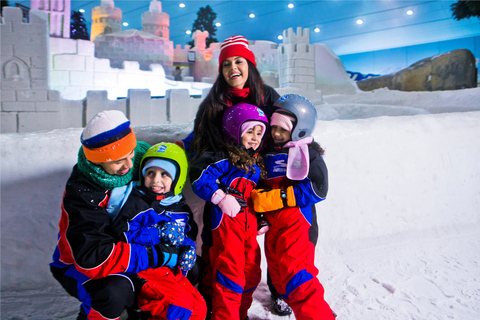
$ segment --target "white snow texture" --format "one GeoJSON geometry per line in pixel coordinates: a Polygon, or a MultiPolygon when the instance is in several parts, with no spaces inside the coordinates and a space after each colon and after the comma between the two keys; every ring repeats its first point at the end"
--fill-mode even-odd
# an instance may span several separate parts
{"type": "MultiPolygon", "coordinates": [[[[313,136],[326,150],[325,159],[329,172],[329,190],[327,199],[317,205],[319,237],[316,247],[316,265],[319,270],[319,279],[325,289],[325,298],[341,320],[386,319],[390,320],[409,319],[422,320],[445,319],[471,320],[480,319],[480,110],[480,88],[444,92],[410,93],[385,90],[351,95],[326,96],[323,103],[317,104],[320,118],[313,136]]],[[[68,296],[50,274],[48,266],[55,246],[60,215],[60,203],[65,183],[76,160],[81,129],[67,129],[38,133],[1,135],[1,319],[75,319],[80,302],[68,296]]],[[[162,141],[177,141],[193,129],[189,127],[169,126],[135,127],[138,139],[152,144],[162,141]]],[[[265,279],[266,264],[262,259],[263,280],[254,295],[254,302],[249,312],[250,320],[295,318],[274,316],[265,279]]],[[[201,228],[200,201],[187,187],[186,194],[201,228]]],[[[258,240],[263,247],[263,235],[258,240]]]]}

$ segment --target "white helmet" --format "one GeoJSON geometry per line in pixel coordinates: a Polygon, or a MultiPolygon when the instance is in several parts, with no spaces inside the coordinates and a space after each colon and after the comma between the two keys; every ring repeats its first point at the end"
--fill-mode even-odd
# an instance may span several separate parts
{"type": "Polygon", "coordinates": [[[309,100],[302,96],[295,94],[287,94],[280,97],[274,104],[275,107],[281,108],[286,110],[290,112],[295,116],[296,120],[293,127],[291,135],[292,141],[297,141],[312,135],[317,119],[317,114],[316,110],[314,106],[309,100]]]}

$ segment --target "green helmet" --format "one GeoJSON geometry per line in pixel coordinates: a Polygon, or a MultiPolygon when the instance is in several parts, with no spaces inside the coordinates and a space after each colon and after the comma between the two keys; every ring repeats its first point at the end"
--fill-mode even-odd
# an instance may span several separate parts
{"type": "Polygon", "coordinates": [[[188,168],[188,162],[186,154],[184,150],[179,146],[173,143],[158,143],[147,150],[141,161],[140,166],[140,170],[139,175],[140,179],[140,183],[143,184],[143,176],[142,172],[147,160],[154,158],[164,160],[171,163],[175,166],[176,170],[175,176],[172,183],[172,190],[175,196],[181,193],[186,181],[188,168]]]}

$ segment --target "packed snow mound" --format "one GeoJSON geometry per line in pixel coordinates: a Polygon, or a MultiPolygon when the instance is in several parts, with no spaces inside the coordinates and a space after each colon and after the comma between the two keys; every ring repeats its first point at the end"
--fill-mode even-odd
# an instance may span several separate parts
{"type": "MultiPolygon", "coordinates": [[[[401,107],[421,109],[430,113],[458,112],[475,111],[480,110],[480,88],[446,91],[424,92],[407,92],[394,90],[390,90],[386,88],[382,88],[369,92],[360,91],[353,95],[323,95],[323,101],[331,106],[338,105],[352,105],[356,104],[361,105],[382,106],[389,106],[397,108],[401,107]]],[[[378,116],[394,116],[399,114],[389,114],[386,112],[378,116]]],[[[376,116],[375,109],[372,109],[372,116],[376,116]]]]}
{"type": "Polygon", "coordinates": [[[384,116],[400,116],[426,114],[431,113],[423,109],[419,108],[384,105],[358,104],[352,104],[346,103],[334,104],[325,103],[316,106],[318,116],[320,120],[334,120],[339,119],[343,120],[362,119],[384,116]]]}

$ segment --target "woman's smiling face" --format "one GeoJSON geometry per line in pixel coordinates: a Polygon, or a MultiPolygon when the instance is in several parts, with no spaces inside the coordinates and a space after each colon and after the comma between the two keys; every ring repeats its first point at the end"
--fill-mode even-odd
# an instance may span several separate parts
{"type": "Polygon", "coordinates": [[[238,56],[234,56],[226,59],[222,63],[222,73],[226,81],[230,87],[238,89],[243,89],[248,79],[248,64],[246,59],[242,57],[238,56]]]}

